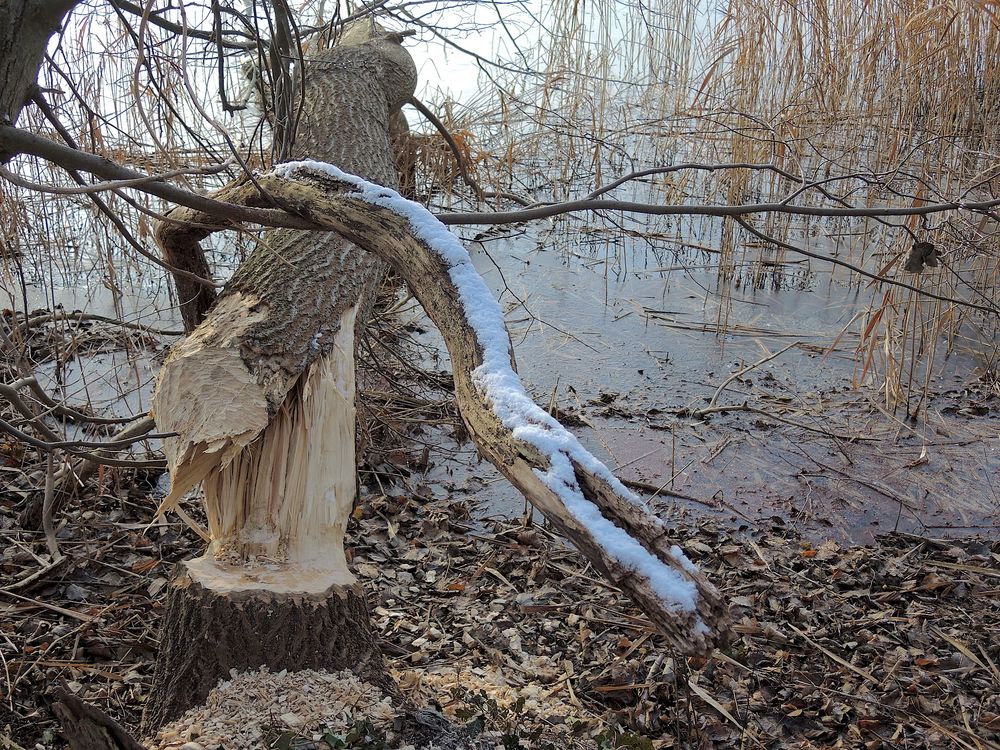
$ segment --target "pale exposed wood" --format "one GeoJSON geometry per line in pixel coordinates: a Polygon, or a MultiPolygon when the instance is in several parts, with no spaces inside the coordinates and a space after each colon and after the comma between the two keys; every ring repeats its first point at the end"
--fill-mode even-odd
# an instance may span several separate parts
{"type": "Polygon", "coordinates": [[[275,414],[261,438],[226,461],[214,464],[203,479],[207,511],[213,543],[211,552],[219,559],[251,559],[256,557],[347,572],[343,546],[344,533],[356,493],[354,324],[357,306],[347,309],[330,352],[311,367],[286,406],[275,414]]]}
{"type": "MultiPolygon", "coordinates": [[[[673,643],[684,652],[705,653],[728,639],[727,609],[718,591],[699,574],[688,569],[669,552],[673,543],[663,525],[643,507],[620,495],[605,481],[574,461],[576,476],[585,497],[597,506],[605,517],[623,529],[661,561],[697,587],[698,599],[696,613],[679,612],[664,605],[654,592],[648,579],[622,564],[566,506],[563,500],[541,481],[536,471],[548,469],[547,458],[531,445],[515,438],[510,430],[503,425],[485,394],[477,389],[471,373],[482,364],[482,346],[468,320],[444,260],[414,236],[407,220],[387,209],[380,208],[350,195],[351,186],[324,175],[300,169],[294,180],[265,174],[260,182],[273,201],[336,232],[389,263],[406,282],[443,335],[451,357],[457,397],[462,416],[477,446],[611,581],[627,593],[673,643]]],[[[224,193],[226,200],[254,202],[259,199],[247,188],[237,188],[224,193]]],[[[172,219],[194,223],[205,218],[186,208],[173,211],[172,219]]]]}
{"type": "Polygon", "coordinates": [[[266,428],[269,421],[267,396],[241,358],[239,349],[240,335],[264,315],[253,311],[256,298],[235,294],[220,301],[209,321],[172,349],[158,379],[153,413],[159,429],[179,436],[163,441],[171,476],[171,489],[159,508],[160,513],[175,507],[179,498],[207,476],[214,466],[228,463],[266,428]]]}
{"type": "MultiPolygon", "coordinates": [[[[173,349],[159,376],[153,412],[160,428],[179,435],[164,442],[173,484],[160,510],[175,509],[178,498],[202,481],[214,559],[254,564],[257,559],[344,572],[343,533],[355,495],[354,337],[356,328],[366,321],[374,288],[385,268],[376,257],[359,251],[339,234],[279,229],[267,232],[193,335],[173,349]]],[[[384,184],[397,183],[389,132],[390,122],[415,86],[415,67],[396,37],[366,23],[348,32],[349,45],[311,51],[304,71],[307,95],[293,152],[335,162],[384,184]]],[[[198,257],[205,230],[164,223],[157,228],[157,241],[175,257],[198,257]]]]}
{"type": "Polygon", "coordinates": [[[302,563],[274,564],[264,560],[256,567],[249,567],[243,563],[233,564],[218,560],[209,554],[186,562],[186,568],[192,580],[196,581],[206,589],[221,594],[244,591],[252,591],[296,594],[318,594],[337,586],[349,586],[356,583],[356,579],[342,561],[339,567],[334,567],[321,560],[315,559],[302,563]]]}

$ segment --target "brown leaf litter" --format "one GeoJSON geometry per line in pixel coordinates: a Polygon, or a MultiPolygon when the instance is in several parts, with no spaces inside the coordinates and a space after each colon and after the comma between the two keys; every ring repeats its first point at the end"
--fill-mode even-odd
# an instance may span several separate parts
{"type": "MultiPolygon", "coordinates": [[[[459,724],[477,722],[498,741],[519,742],[521,747],[583,747],[1000,748],[1000,541],[993,539],[936,540],[889,534],[870,547],[842,547],[832,542],[814,544],[784,527],[742,535],[705,523],[679,531],[679,542],[722,588],[731,605],[737,638],[732,647],[708,660],[686,659],[664,647],[645,619],[560,539],[540,525],[506,521],[473,523],[465,504],[416,492],[397,497],[367,497],[351,533],[353,566],[372,594],[373,620],[403,692],[417,705],[436,705],[459,724]]],[[[150,684],[166,578],[173,562],[196,552],[198,541],[176,524],[143,529],[154,502],[140,483],[124,489],[108,487],[84,509],[69,508],[59,536],[67,562],[52,567],[41,535],[17,528],[12,497],[0,495],[0,611],[0,668],[4,686],[0,710],[0,737],[25,748],[62,748],[46,694],[58,681],[135,730],[150,684]]],[[[273,715],[272,728],[291,730],[282,714],[304,719],[294,730],[305,737],[319,729],[291,710],[273,715]]],[[[294,702],[303,688],[284,693],[294,702]]]]}

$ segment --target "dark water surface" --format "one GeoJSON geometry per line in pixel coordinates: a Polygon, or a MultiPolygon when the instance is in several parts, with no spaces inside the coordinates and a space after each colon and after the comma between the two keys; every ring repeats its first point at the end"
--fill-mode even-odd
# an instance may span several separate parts
{"type": "MultiPolygon", "coordinates": [[[[983,364],[961,347],[940,354],[930,401],[921,405],[918,420],[907,420],[905,404],[889,411],[879,390],[880,371],[861,383],[855,361],[859,324],[852,321],[867,309],[870,294],[795,259],[753,277],[748,266],[736,266],[733,278],[720,282],[715,254],[653,234],[631,235],[576,224],[503,234],[466,232],[467,246],[506,313],[520,374],[536,400],[562,418],[582,441],[666,517],[710,517],[746,525],[787,524],[820,538],[860,540],[895,529],[933,536],[973,533],[996,534],[1000,528],[1000,405],[996,384],[982,381],[983,364]],[[714,401],[714,413],[698,415],[729,376],[788,346],[786,352],[732,380],[714,401]]],[[[51,366],[41,373],[70,400],[130,413],[145,411],[161,355],[139,347],[130,353],[110,347],[71,358],[57,373],[51,366]]],[[[525,502],[490,465],[478,461],[471,446],[456,446],[443,434],[423,482],[439,493],[458,493],[478,503],[478,515],[520,515],[525,502]]],[[[47,307],[53,303],[166,328],[179,328],[165,292],[124,294],[117,309],[101,286],[81,284],[45,291],[29,287],[29,307],[47,307]]],[[[421,338],[444,351],[436,331],[421,338]]],[[[694,238],[711,248],[714,238],[694,238]]]]}

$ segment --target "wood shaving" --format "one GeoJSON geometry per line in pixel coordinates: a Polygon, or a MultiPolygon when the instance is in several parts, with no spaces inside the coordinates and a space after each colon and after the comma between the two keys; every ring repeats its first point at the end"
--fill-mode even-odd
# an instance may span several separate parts
{"type": "Polygon", "coordinates": [[[163,728],[145,743],[150,750],[172,750],[192,740],[206,750],[259,750],[268,737],[275,737],[288,730],[319,741],[326,729],[341,735],[357,722],[366,719],[377,729],[390,733],[397,711],[378,688],[363,682],[349,671],[331,672],[311,670],[271,672],[265,668],[256,672],[234,674],[230,680],[222,682],[209,693],[204,706],[194,708],[163,728]]]}

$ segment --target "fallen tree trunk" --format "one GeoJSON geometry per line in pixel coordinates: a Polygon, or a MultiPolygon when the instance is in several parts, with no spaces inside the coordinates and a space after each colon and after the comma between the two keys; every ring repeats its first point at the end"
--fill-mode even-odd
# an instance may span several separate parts
{"type": "MultiPolygon", "coordinates": [[[[407,284],[441,332],[450,353],[459,408],[476,446],[617,586],[630,596],[674,646],[684,652],[703,654],[728,640],[727,609],[718,593],[669,539],[669,530],[591,454],[528,397],[511,366],[512,353],[501,313],[459,242],[424,209],[389,190],[348,175],[326,163],[302,162],[282,165],[256,181],[271,201],[325,229],[333,230],[389,263],[407,284]]],[[[225,190],[216,197],[257,206],[261,199],[254,185],[225,190]]],[[[206,222],[207,217],[189,209],[176,209],[170,217],[181,225],[206,222]]]]}

